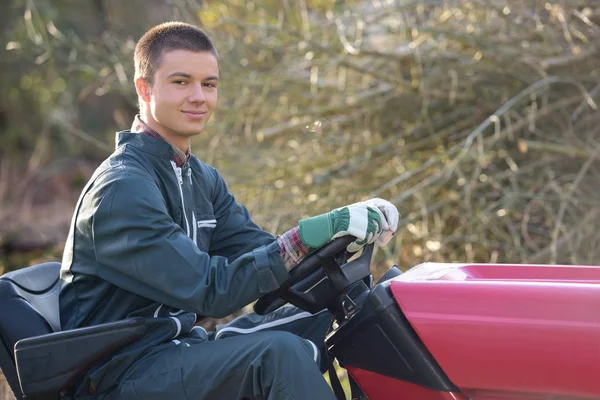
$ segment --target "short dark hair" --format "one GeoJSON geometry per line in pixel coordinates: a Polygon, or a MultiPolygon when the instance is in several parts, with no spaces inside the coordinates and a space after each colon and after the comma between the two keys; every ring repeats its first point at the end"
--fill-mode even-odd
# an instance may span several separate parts
{"type": "Polygon", "coordinates": [[[149,84],[153,83],[155,71],[159,68],[161,61],[162,54],[166,51],[173,50],[186,50],[196,52],[211,52],[218,60],[218,54],[216,49],[211,40],[206,33],[196,26],[190,24],[179,22],[167,22],[158,25],[147,31],[140,39],[136,45],[134,54],[135,78],[141,77],[146,80],[149,84]]]}

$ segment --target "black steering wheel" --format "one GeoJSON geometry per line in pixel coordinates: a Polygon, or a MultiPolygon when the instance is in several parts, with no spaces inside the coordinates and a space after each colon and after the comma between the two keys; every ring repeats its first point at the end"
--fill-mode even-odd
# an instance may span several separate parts
{"type": "Polygon", "coordinates": [[[274,291],[267,294],[258,299],[254,306],[255,314],[265,315],[288,303],[290,303],[303,310],[315,313],[331,306],[332,301],[344,296],[345,292],[355,284],[370,275],[370,265],[373,249],[373,243],[365,246],[360,256],[348,262],[355,253],[349,253],[345,248],[357,238],[351,236],[344,236],[330,242],[304,259],[301,263],[290,271],[290,278],[274,291]]]}

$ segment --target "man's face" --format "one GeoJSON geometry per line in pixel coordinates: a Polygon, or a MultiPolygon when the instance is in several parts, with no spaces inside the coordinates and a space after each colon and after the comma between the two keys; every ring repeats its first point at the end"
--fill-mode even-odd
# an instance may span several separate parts
{"type": "Polygon", "coordinates": [[[219,73],[218,62],[215,56],[209,52],[195,52],[184,50],[172,50],[163,52],[160,64],[155,72],[153,85],[149,85],[141,78],[136,79],[136,87],[141,102],[145,103],[146,112],[142,113],[142,117],[148,125],[162,135],[173,144],[183,150],[188,149],[190,137],[202,132],[216,105],[217,99],[217,89],[219,73]]]}

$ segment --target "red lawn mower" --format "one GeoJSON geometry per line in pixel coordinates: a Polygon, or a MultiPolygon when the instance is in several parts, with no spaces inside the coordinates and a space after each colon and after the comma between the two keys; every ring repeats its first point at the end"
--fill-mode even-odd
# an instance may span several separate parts
{"type": "MultiPolygon", "coordinates": [[[[340,238],[328,244],[304,260],[280,288],[256,301],[255,312],[265,314],[289,302],[312,313],[327,308],[335,318],[334,328],[326,339],[326,348],[348,372],[353,398],[376,400],[581,400],[600,399],[600,325],[600,267],[588,266],[467,264],[425,263],[402,273],[394,265],[374,286],[371,281],[370,267],[373,246],[366,247],[358,257],[350,254],[344,249],[355,238],[340,238]]],[[[68,331],[59,331],[58,315],[59,263],[48,263],[8,273],[0,277],[0,366],[17,398],[32,399],[67,399],[69,386],[94,363],[143,335],[146,328],[142,319],[133,319],[68,331]]]]}
{"type": "Polygon", "coordinates": [[[326,246],[292,272],[292,277],[283,287],[259,300],[254,307],[259,314],[271,311],[286,301],[313,312],[327,307],[336,318],[335,328],[327,337],[326,344],[330,352],[348,372],[353,388],[353,397],[374,400],[406,399],[413,400],[565,400],[600,399],[600,266],[461,264],[424,263],[402,273],[394,265],[373,288],[363,282],[369,275],[373,247],[367,247],[359,257],[348,262],[343,250],[347,242],[340,239],[326,246]]]}

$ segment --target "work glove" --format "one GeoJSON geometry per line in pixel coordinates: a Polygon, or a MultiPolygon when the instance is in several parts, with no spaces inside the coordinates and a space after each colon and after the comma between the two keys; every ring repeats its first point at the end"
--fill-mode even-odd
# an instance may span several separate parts
{"type": "Polygon", "coordinates": [[[385,218],[382,221],[382,233],[376,238],[376,244],[380,247],[387,245],[397,230],[399,222],[400,215],[397,209],[393,204],[386,200],[378,198],[374,198],[354,204],[363,204],[372,207],[378,208],[383,214],[385,218]]]}
{"type": "Polygon", "coordinates": [[[377,244],[386,245],[397,228],[399,217],[396,207],[383,199],[372,199],[346,206],[318,216],[300,220],[299,225],[300,238],[304,245],[313,249],[321,247],[331,240],[347,235],[354,235],[357,239],[346,248],[350,252],[355,252],[361,249],[364,245],[379,240],[377,244]],[[380,235],[386,231],[386,236],[379,241],[380,235]]]}

